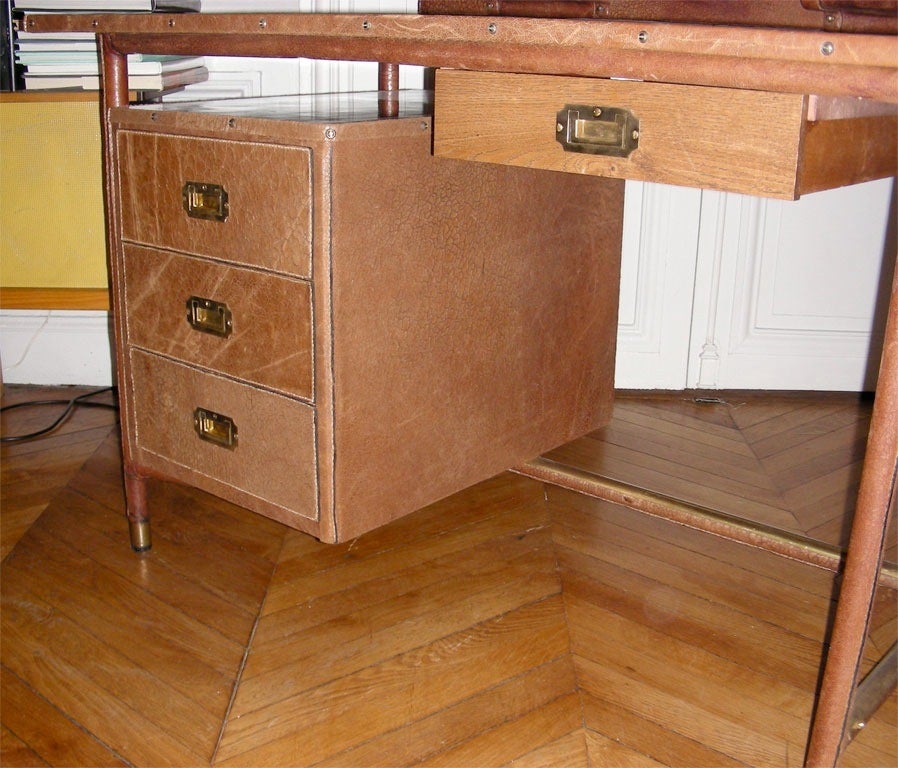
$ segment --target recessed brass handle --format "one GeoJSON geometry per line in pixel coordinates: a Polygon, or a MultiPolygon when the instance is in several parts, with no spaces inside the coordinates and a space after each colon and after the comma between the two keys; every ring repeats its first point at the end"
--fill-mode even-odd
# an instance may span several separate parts
{"type": "Polygon", "coordinates": [[[233,420],[229,417],[198,406],[194,411],[194,428],[197,434],[201,439],[229,449],[234,449],[237,445],[237,427],[233,420]]]}
{"type": "Polygon", "coordinates": [[[182,202],[187,215],[193,218],[223,222],[228,218],[229,212],[228,193],[221,185],[189,181],[182,186],[182,202]]]}
{"type": "Polygon", "coordinates": [[[566,151],[616,157],[628,157],[639,145],[639,121],[628,109],[602,106],[566,105],[556,116],[556,139],[566,151]]]}
{"type": "Polygon", "coordinates": [[[191,296],[186,302],[188,322],[194,330],[226,338],[231,334],[233,327],[232,313],[227,304],[198,296],[191,296]]]}

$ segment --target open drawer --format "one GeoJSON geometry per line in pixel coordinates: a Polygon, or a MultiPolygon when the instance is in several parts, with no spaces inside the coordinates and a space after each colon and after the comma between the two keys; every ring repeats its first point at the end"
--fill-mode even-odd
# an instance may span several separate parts
{"type": "Polygon", "coordinates": [[[802,194],[895,175],[898,116],[896,105],[849,99],[624,80],[439,70],[436,79],[434,152],[437,156],[711,189],[792,200],[802,194]]]}

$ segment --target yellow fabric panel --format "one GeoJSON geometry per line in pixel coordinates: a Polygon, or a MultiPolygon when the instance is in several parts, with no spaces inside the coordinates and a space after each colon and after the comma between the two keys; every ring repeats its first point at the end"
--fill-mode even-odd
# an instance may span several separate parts
{"type": "Polygon", "coordinates": [[[97,101],[0,101],[0,287],[96,288],[107,286],[104,227],[99,108],[97,101]]]}

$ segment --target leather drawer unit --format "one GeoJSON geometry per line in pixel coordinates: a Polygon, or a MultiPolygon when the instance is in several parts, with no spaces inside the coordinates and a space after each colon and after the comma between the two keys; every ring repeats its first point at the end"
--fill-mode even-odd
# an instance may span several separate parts
{"type": "Polygon", "coordinates": [[[111,110],[115,154],[113,278],[126,476],[159,476],[190,484],[330,542],[350,539],[606,424],[611,414],[623,200],[623,181],[434,158],[430,122],[424,103],[403,92],[399,118],[378,119],[376,94],[345,96],[340,101],[287,97],[111,110]]]}

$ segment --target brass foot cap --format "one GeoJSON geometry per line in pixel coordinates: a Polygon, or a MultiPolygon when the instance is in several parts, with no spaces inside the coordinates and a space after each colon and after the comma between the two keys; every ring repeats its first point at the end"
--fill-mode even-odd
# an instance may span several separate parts
{"type": "Polygon", "coordinates": [[[129,521],[129,529],[131,546],[134,551],[139,553],[148,551],[152,545],[150,533],[150,524],[148,520],[142,521],[129,521]]]}

